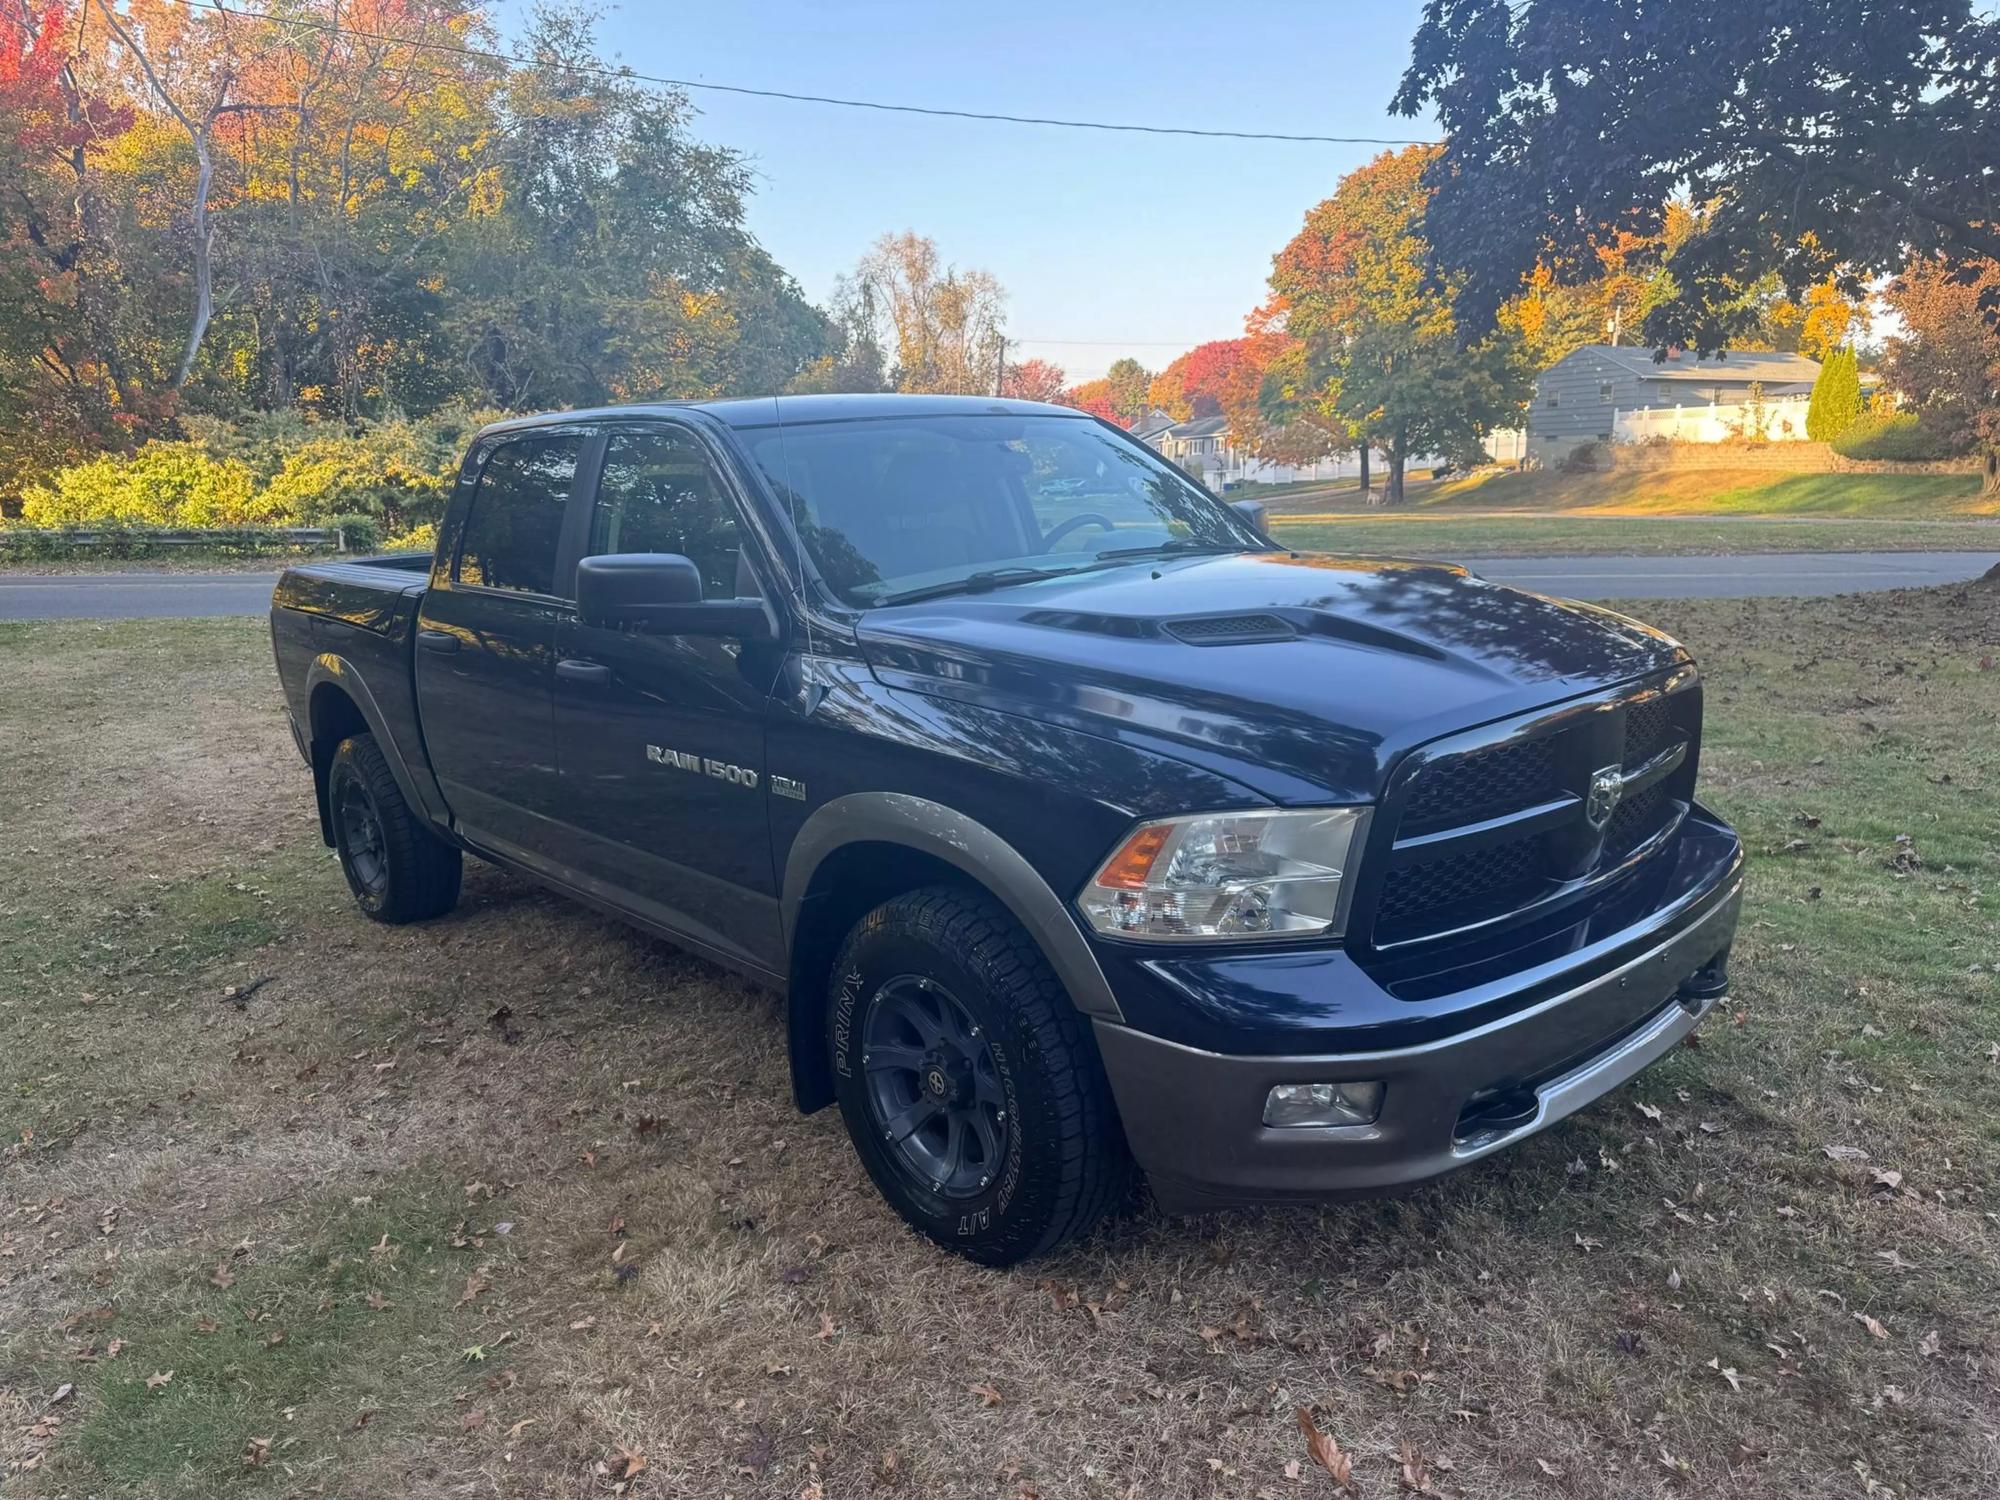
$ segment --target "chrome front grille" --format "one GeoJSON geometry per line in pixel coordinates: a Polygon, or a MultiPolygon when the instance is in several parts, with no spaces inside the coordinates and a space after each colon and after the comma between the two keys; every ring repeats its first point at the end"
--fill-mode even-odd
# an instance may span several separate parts
{"type": "Polygon", "coordinates": [[[1391,948],[1507,921],[1589,892],[1665,841],[1684,817],[1692,794],[1700,727],[1700,690],[1689,668],[1660,683],[1597,699],[1418,752],[1392,787],[1377,829],[1384,872],[1372,895],[1372,944],[1391,948]]]}

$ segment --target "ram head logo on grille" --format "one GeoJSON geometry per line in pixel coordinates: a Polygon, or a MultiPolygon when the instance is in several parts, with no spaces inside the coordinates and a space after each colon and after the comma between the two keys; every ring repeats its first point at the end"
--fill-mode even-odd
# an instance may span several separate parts
{"type": "Polygon", "coordinates": [[[1602,832],[1613,817],[1624,797],[1627,779],[1619,766],[1609,766],[1592,774],[1584,808],[1586,820],[1593,831],[1602,832]]]}

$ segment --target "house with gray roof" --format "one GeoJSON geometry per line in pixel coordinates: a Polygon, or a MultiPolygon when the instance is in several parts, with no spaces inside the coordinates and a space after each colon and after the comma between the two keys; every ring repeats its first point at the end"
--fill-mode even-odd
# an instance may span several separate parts
{"type": "MultiPolygon", "coordinates": [[[[1790,406],[1808,396],[1820,369],[1819,362],[1798,354],[1732,351],[1708,359],[1675,350],[1656,362],[1652,348],[1596,344],[1575,350],[1540,374],[1528,413],[1528,454],[1545,465],[1558,462],[1577,446],[1627,435],[1617,431],[1619,414],[1733,407],[1745,402],[1755,386],[1763,401],[1790,406]]],[[[1704,428],[1689,426],[1688,432],[1721,432],[1721,426],[1710,424],[1704,428]]]]}

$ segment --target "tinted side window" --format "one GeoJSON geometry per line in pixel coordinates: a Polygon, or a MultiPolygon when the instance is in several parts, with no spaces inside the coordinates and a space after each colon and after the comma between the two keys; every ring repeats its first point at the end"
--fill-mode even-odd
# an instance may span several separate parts
{"type": "Polygon", "coordinates": [[[574,435],[517,438],[498,447],[482,468],[465,529],[456,576],[466,584],[555,595],[555,566],[565,508],[577,465],[582,439],[574,435]]]}
{"type": "Polygon", "coordinates": [[[691,435],[665,428],[651,432],[616,432],[608,439],[587,554],[668,553],[688,556],[700,570],[706,597],[729,598],[756,591],[750,573],[739,574],[742,540],[735,514],[702,448],[691,435]]]}

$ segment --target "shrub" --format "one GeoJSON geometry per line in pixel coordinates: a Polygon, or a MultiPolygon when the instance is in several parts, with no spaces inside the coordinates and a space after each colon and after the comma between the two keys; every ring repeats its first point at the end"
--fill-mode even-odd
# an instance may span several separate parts
{"type": "Polygon", "coordinates": [[[385,538],[381,544],[383,552],[402,552],[417,551],[434,553],[436,549],[438,528],[436,522],[427,522],[385,538]]]}
{"type": "Polygon", "coordinates": [[[1871,413],[1858,418],[1838,437],[1831,441],[1832,450],[1841,456],[1857,460],[1936,461],[1958,456],[1963,450],[1954,446],[1924,423],[1918,415],[1906,412],[1882,414],[1871,413]]]}
{"type": "Polygon", "coordinates": [[[27,526],[44,528],[120,526],[193,527],[243,526],[263,519],[257,512],[254,477],[247,464],[213,457],[192,443],[151,441],[131,456],[106,454],[60,471],[46,484],[29,486],[24,493],[21,519],[27,526]]]}
{"type": "Polygon", "coordinates": [[[395,528],[437,515],[452,483],[456,455],[443,461],[410,423],[396,422],[357,435],[339,434],[310,438],[288,455],[265,490],[266,509],[274,517],[282,516],[294,524],[324,524],[337,515],[369,515],[395,528]]]}
{"type": "Polygon", "coordinates": [[[334,516],[324,523],[340,531],[342,551],[372,553],[381,549],[382,529],[376,517],[357,514],[334,516]]]}
{"type": "Polygon", "coordinates": [[[1807,437],[1814,441],[1831,442],[1849,430],[1861,415],[1862,403],[1857,359],[1851,347],[1842,345],[1828,356],[1813,385],[1806,415],[1807,437]]]}
{"type": "Polygon", "coordinates": [[[1586,442],[1572,447],[1562,456],[1557,465],[1558,472],[1569,473],[1593,473],[1598,467],[1598,445],[1594,442],[1586,442]]]}

